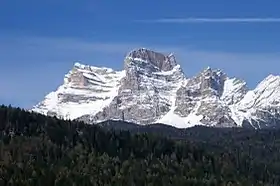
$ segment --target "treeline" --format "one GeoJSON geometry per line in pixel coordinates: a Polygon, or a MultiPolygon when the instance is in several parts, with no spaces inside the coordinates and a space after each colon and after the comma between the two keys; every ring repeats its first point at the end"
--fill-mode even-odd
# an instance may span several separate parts
{"type": "Polygon", "coordinates": [[[279,159],[280,135],[278,131],[269,131],[261,132],[251,131],[247,132],[237,131],[228,131],[200,128],[189,129],[185,139],[175,140],[170,139],[150,133],[132,134],[128,131],[121,131],[105,130],[97,126],[85,124],[81,122],[60,120],[54,117],[47,117],[39,114],[27,112],[18,108],[0,106],[0,185],[52,186],[57,185],[92,185],[97,186],[106,185],[110,186],[127,185],[133,186],[154,185],[164,186],[171,185],[216,185],[280,185],[280,168],[279,159]],[[212,135],[211,140],[208,135],[212,135]]]}

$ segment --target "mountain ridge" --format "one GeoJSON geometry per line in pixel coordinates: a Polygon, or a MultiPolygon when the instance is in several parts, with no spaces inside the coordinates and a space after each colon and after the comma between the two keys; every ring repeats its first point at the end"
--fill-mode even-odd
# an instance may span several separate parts
{"type": "Polygon", "coordinates": [[[55,115],[67,119],[76,119],[84,121],[87,123],[96,123],[108,120],[123,120],[144,125],[152,123],[161,123],[171,125],[180,128],[185,128],[200,125],[219,127],[239,127],[248,125],[254,128],[261,128],[274,127],[280,123],[280,76],[270,75],[258,84],[256,88],[252,90],[249,89],[245,81],[234,77],[229,77],[221,70],[208,67],[193,77],[188,77],[183,71],[176,59],[174,54],[171,53],[167,55],[144,48],[133,50],[126,55],[124,62],[124,70],[118,71],[105,67],[95,67],[79,63],[75,63],[73,68],[66,75],[64,79],[64,83],[55,91],[47,95],[43,101],[33,107],[32,111],[38,112],[47,115],[55,115]]]}

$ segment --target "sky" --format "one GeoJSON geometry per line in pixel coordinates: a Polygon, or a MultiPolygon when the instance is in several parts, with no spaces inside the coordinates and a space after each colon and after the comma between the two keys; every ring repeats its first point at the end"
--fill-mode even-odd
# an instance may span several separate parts
{"type": "Polygon", "coordinates": [[[208,66],[221,69],[231,77],[237,77],[246,81],[251,90],[263,79],[270,74],[280,75],[280,14],[279,10],[280,2],[275,0],[237,0],[233,1],[217,0],[179,0],[175,1],[127,0],[83,0],[79,1],[57,0],[40,1],[36,0],[0,0],[0,85],[1,89],[0,96],[0,103],[26,108],[30,108],[43,99],[46,94],[55,90],[63,81],[63,77],[73,66],[76,61],[95,66],[105,66],[119,70],[123,68],[123,61],[126,54],[133,49],[143,47],[167,54],[173,52],[186,75],[190,77],[197,74],[208,66]]]}

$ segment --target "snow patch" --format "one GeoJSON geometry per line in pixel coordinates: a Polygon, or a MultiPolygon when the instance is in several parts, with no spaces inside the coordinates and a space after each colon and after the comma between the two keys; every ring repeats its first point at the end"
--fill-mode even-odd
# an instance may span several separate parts
{"type": "Polygon", "coordinates": [[[201,125],[203,124],[199,121],[201,120],[203,116],[194,114],[193,113],[189,115],[186,117],[181,117],[173,112],[168,112],[167,114],[157,121],[154,123],[160,123],[170,125],[179,128],[187,128],[192,127],[197,125],[201,125]]]}

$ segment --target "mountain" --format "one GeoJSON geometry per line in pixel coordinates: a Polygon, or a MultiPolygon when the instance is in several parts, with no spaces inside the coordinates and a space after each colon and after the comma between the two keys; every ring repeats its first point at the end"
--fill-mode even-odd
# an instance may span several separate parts
{"type": "Polygon", "coordinates": [[[244,98],[240,102],[233,106],[233,111],[235,111],[235,119],[236,121],[245,125],[251,125],[255,128],[274,127],[279,127],[280,122],[280,76],[269,75],[269,76],[259,83],[255,89],[248,91],[244,98]]]}
{"type": "Polygon", "coordinates": [[[254,90],[249,90],[244,80],[228,77],[225,73],[218,69],[212,69],[208,67],[193,77],[188,77],[183,71],[173,54],[167,55],[144,48],[139,48],[128,53],[124,60],[124,71],[114,71],[113,69],[102,67],[95,67],[76,63],[70,72],[65,76],[63,84],[55,91],[48,94],[43,101],[34,106],[32,110],[47,115],[56,116],[61,118],[81,120],[91,124],[109,120],[122,120],[143,125],[158,123],[168,124],[180,128],[185,128],[200,125],[219,127],[239,127],[268,128],[280,126],[280,76],[276,76],[270,75],[261,82],[257,86],[254,90]]]}
{"type": "Polygon", "coordinates": [[[79,63],[75,63],[73,69],[69,73],[65,75],[63,85],[59,86],[57,90],[48,94],[42,102],[41,102],[32,109],[33,111],[52,116],[56,115],[65,119],[74,119],[82,116],[86,114],[95,114],[101,110],[107,105],[110,104],[113,99],[118,93],[118,88],[120,85],[120,81],[124,76],[124,71],[115,71],[109,68],[101,68],[84,65],[79,63]]]}

